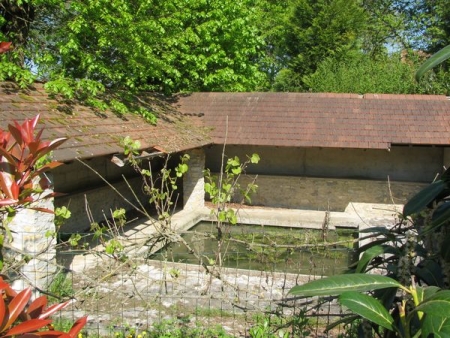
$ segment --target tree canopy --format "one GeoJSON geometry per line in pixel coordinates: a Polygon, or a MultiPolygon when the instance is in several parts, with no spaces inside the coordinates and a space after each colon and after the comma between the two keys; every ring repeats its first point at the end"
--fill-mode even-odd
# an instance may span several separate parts
{"type": "Polygon", "coordinates": [[[95,95],[109,89],[131,91],[154,91],[166,93],[189,91],[244,91],[261,89],[265,82],[265,73],[259,69],[259,61],[263,48],[263,41],[255,25],[256,13],[249,0],[91,0],[83,1],[75,0],[62,2],[55,0],[1,0],[0,4],[2,41],[12,41],[15,48],[14,52],[3,56],[0,66],[0,75],[3,79],[11,78],[24,85],[35,79],[48,82],[48,88],[61,92],[70,97],[95,95]],[[31,70],[35,76],[26,71],[31,70]]]}
{"type": "MultiPolygon", "coordinates": [[[[388,86],[392,91],[449,93],[441,81],[447,81],[439,72],[446,72],[445,66],[438,69],[422,85],[400,86],[414,71],[416,57],[408,58],[407,62],[395,52],[406,51],[408,55],[433,53],[450,42],[450,10],[446,0],[167,0],[0,0],[0,41],[11,41],[14,47],[13,51],[0,55],[0,80],[13,80],[24,86],[37,79],[46,82],[47,89],[101,107],[112,107],[120,112],[131,108],[123,105],[123,97],[139,91],[153,91],[165,93],[197,91],[248,91],[263,90],[316,91],[334,91],[338,74],[353,74],[360,86],[340,86],[348,90],[360,92],[366,90],[381,92],[387,90],[386,80],[374,81],[366,75],[383,79],[381,72],[394,68],[396,77],[390,79],[397,85],[388,86]],[[109,90],[128,94],[111,98],[105,95],[109,90]]],[[[152,120],[152,114],[147,111],[147,117],[152,120]]]]}
{"type": "Polygon", "coordinates": [[[449,94],[445,67],[436,70],[435,74],[419,83],[414,82],[415,70],[426,56],[445,46],[450,40],[450,10],[446,0],[354,0],[350,1],[332,0],[290,0],[290,11],[285,21],[284,39],[280,40],[284,47],[279,49],[284,53],[278,57],[286,60],[272,83],[272,89],[284,91],[333,91],[346,90],[354,92],[368,92],[435,93],[449,94]],[[349,82],[341,85],[336,83],[345,79],[349,82]],[[405,79],[414,81],[406,85],[405,79]],[[390,76],[389,81],[385,78],[390,76]]]}

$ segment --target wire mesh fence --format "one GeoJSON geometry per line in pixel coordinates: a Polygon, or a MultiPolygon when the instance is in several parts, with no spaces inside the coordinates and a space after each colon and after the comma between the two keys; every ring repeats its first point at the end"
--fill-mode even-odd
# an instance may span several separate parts
{"type": "MultiPolygon", "coordinates": [[[[53,274],[53,281],[43,292],[54,301],[73,299],[72,306],[60,314],[56,322],[63,324],[84,315],[89,315],[89,321],[84,332],[84,337],[138,337],[139,333],[161,325],[177,326],[181,328],[196,327],[214,329],[218,326],[228,334],[237,337],[248,337],[251,328],[258,322],[270,320],[277,325],[292,330],[293,323],[300,318],[312,318],[308,325],[310,332],[307,336],[336,337],[340,330],[323,333],[325,327],[342,315],[342,310],[333,299],[324,299],[322,306],[316,306],[319,299],[289,299],[289,290],[294,286],[325,275],[341,272],[342,262],[348,260],[350,248],[331,254],[323,260],[317,258],[324,256],[311,246],[297,251],[292,259],[294,253],[282,247],[279,253],[273,248],[266,248],[267,255],[260,249],[259,255],[249,255],[250,248],[238,251],[232,246],[228,247],[223,263],[213,262],[214,252],[202,251],[200,256],[205,259],[188,262],[184,255],[175,256],[173,247],[151,255],[143,250],[133,256],[115,256],[106,252],[104,244],[91,236],[64,235],[66,240],[58,244],[55,258],[57,269],[53,274]],[[69,240],[75,236],[77,241],[69,240]]],[[[128,238],[129,243],[133,243],[133,238],[128,238]]]]}

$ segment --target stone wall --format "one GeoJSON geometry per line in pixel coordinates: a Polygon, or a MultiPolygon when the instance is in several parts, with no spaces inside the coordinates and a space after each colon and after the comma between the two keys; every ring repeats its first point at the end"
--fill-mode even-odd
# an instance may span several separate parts
{"type": "MultiPolygon", "coordinates": [[[[11,263],[12,269],[8,269],[6,273],[12,282],[12,287],[16,290],[22,290],[27,287],[32,286],[44,289],[51,283],[57,271],[56,258],[56,237],[46,234],[55,232],[54,218],[54,214],[35,210],[28,208],[18,210],[18,211],[8,226],[11,232],[12,240],[8,243],[11,249],[5,250],[5,261],[11,263]]],[[[54,210],[53,203],[53,198],[39,200],[31,206],[50,210],[54,210]]],[[[49,194],[53,191],[49,189],[44,192],[42,196],[49,194]]],[[[8,242],[9,238],[4,239],[8,242]]]]}
{"type": "MultiPolygon", "coordinates": [[[[299,177],[291,176],[277,176],[259,175],[256,181],[258,188],[256,194],[252,196],[252,205],[272,207],[317,210],[344,211],[347,206],[350,202],[368,203],[399,204],[403,204],[410,198],[428,184],[422,183],[400,182],[392,182],[376,180],[326,178],[299,177]]],[[[241,184],[245,184],[250,181],[251,177],[242,177],[241,184]]],[[[236,202],[240,201],[237,197],[236,202]]]]}

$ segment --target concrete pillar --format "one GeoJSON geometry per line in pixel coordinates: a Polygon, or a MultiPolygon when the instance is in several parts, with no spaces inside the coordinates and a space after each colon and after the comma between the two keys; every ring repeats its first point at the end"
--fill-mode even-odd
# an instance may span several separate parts
{"type": "Polygon", "coordinates": [[[189,211],[204,207],[204,176],[203,172],[205,165],[205,157],[204,148],[194,149],[187,152],[190,157],[190,159],[188,163],[189,169],[187,173],[183,179],[183,199],[184,203],[183,208],[184,210],[189,211]]]}

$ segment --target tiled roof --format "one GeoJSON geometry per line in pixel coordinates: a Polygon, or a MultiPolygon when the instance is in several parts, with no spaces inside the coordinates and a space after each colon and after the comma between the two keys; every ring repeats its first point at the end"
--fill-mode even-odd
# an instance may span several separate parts
{"type": "Polygon", "coordinates": [[[123,152],[119,144],[119,138],[128,136],[141,142],[142,149],[157,148],[169,153],[199,147],[211,142],[206,139],[204,129],[193,127],[189,117],[182,116],[171,108],[168,104],[160,100],[155,95],[140,99],[153,100],[154,109],[160,111],[160,117],[156,126],[147,123],[139,116],[128,114],[122,118],[110,112],[96,112],[85,106],[50,99],[43,89],[42,85],[36,84],[33,89],[24,91],[18,90],[16,86],[10,83],[0,83],[0,126],[4,129],[13,119],[21,123],[24,119],[34,117],[37,113],[41,113],[40,126],[44,128],[44,139],[48,140],[63,137],[69,138],[61,147],[54,151],[54,158],[61,161],[68,161],[77,158],[87,158],[123,152]]]}
{"type": "Polygon", "coordinates": [[[240,145],[263,145],[280,146],[385,149],[393,145],[450,145],[450,102],[445,96],[423,95],[332,94],[308,93],[194,93],[190,95],[179,95],[174,106],[185,115],[194,116],[203,115],[203,122],[212,129],[213,142],[222,144],[227,134],[227,144],[240,145]]]}

